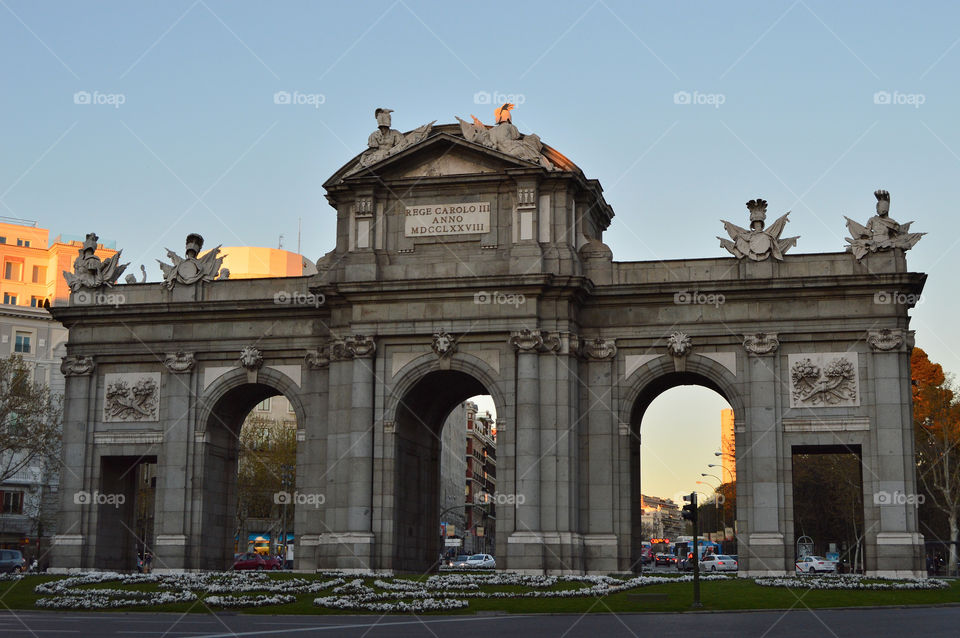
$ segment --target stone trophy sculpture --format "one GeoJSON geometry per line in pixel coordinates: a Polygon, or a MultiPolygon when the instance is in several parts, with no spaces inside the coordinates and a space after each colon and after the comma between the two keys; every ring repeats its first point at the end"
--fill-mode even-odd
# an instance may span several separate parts
{"type": "Polygon", "coordinates": [[[846,248],[847,252],[851,252],[858,261],[870,253],[898,248],[905,250],[911,249],[925,233],[913,233],[909,232],[912,221],[901,225],[889,217],[890,201],[890,193],[885,190],[877,190],[874,194],[877,200],[876,209],[877,214],[869,219],[865,227],[847,217],[847,227],[852,236],[847,238],[848,244],[846,248]]]}
{"type": "Polygon", "coordinates": [[[220,245],[201,257],[198,257],[204,241],[201,235],[192,232],[186,237],[185,258],[181,258],[168,248],[167,257],[172,260],[173,264],[168,264],[157,259],[165,278],[161,285],[171,291],[177,284],[190,285],[202,281],[214,281],[218,276],[225,255],[219,255],[220,245]]]}
{"type": "Polygon", "coordinates": [[[464,138],[468,141],[476,143],[542,166],[548,170],[554,170],[554,166],[542,153],[542,143],[539,136],[535,134],[522,135],[513,123],[510,112],[515,106],[510,103],[505,103],[494,111],[496,126],[488,127],[472,114],[473,123],[469,123],[457,117],[464,138]]]}
{"type": "Polygon", "coordinates": [[[779,239],[788,220],[789,212],[777,219],[768,230],[764,229],[767,207],[767,202],[760,198],[748,201],[746,205],[750,213],[750,229],[748,230],[721,219],[731,239],[720,238],[721,246],[740,259],[747,257],[754,261],[762,261],[772,257],[778,260],[783,260],[783,256],[790,248],[795,246],[799,236],[779,239]]]}
{"type": "Polygon", "coordinates": [[[392,109],[384,108],[376,108],[375,113],[378,129],[368,136],[368,150],[361,155],[357,166],[354,171],[364,167],[370,166],[411,146],[425,139],[429,135],[434,121],[424,125],[405,135],[394,129],[390,128],[392,122],[391,117],[392,109]]]}
{"type": "Polygon", "coordinates": [[[104,286],[111,287],[116,284],[118,279],[129,264],[118,264],[122,250],[106,260],[101,261],[95,254],[99,237],[94,233],[88,233],[82,246],[78,251],[78,256],[74,262],[74,273],[63,271],[64,276],[71,291],[78,292],[83,289],[98,289],[104,286]]]}

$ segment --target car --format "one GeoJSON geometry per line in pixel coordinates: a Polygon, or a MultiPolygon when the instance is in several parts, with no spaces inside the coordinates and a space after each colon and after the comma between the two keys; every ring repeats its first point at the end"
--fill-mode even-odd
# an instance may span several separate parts
{"type": "Polygon", "coordinates": [[[467,562],[470,556],[465,554],[461,554],[449,559],[447,559],[446,563],[448,567],[455,569],[462,569],[468,567],[467,562]]]}
{"type": "Polygon", "coordinates": [[[232,568],[235,570],[255,570],[259,571],[266,570],[277,570],[281,569],[281,563],[280,559],[274,556],[264,556],[256,552],[247,552],[236,556],[232,568]]]}
{"type": "Polygon", "coordinates": [[[700,564],[700,570],[712,572],[725,571],[738,571],[738,562],[729,555],[717,554],[709,554],[702,557],[700,564]]]}
{"type": "Polygon", "coordinates": [[[661,564],[669,566],[670,565],[676,563],[676,557],[670,554],[666,553],[660,553],[655,555],[655,565],[660,566],[661,564]]]}
{"type": "Polygon", "coordinates": [[[688,571],[692,570],[693,566],[693,562],[692,553],[688,553],[688,554],[681,558],[677,562],[677,571],[688,571]]]}
{"type": "Polygon", "coordinates": [[[495,559],[490,554],[474,554],[469,557],[466,562],[466,566],[470,568],[496,568],[495,559]]]}
{"type": "Polygon", "coordinates": [[[5,549],[0,551],[0,573],[23,573],[26,569],[26,561],[19,550],[5,549]]]}
{"type": "Polygon", "coordinates": [[[821,572],[837,572],[837,562],[829,560],[823,557],[817,556],[806,556],[796,562],[796,572],[810,574],[821,572]]]}

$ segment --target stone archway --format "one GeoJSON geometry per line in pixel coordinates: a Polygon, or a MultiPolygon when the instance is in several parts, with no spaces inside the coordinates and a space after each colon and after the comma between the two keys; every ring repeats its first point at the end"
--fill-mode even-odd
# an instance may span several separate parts
{"type": "MultiPolygon", "coordinates": [[[[296,391],[296,384],[283,374],[270,370],[261,370],[254,376],[238,369],[216,380],[201,398],[197,422],[193,493],[192,500],[196,508],[189,552],[189,563],[196,569],[226,569],[232,564],[236,529],[235,523],[238,498],[237,483],[240,431],[247,416],[253,408],[267,398],[283,396],[289,401],[297,418],[298,428],[302,428],[305,416],[304,408],[296,391]]],[[[302,445],[298,445],[297,462],[299,467],[305,452],[302,445]]]]}
{"type": "Polygon", "coordinates": [[[620,413],[625,416],[624,423],[629,424],[629,520],[630,524],[629,571],[639,571],[641,563],[642,534],[641,427],[644,414],[652,402],[663,393],[678,386],[698,386],[714,391],[730,404],[734,411],[735,419],[742,414],[743,406],[736,382],[728,370],[713,360],[691,354],[681,367],[669,356],[661,357],[642,367],[627,381],[629,389],[624,395],[620,413]]]}
{"type": "Polygon", "coordinates": [[[384,535],[381,559],[396,572],[425,573],[434,569],[441,549],[439,539],[439,494],[441,431],[448,415],[458,404],[475,395],[492,395],[498,416],[507,412],[503,395],[493,377],[483,364],[468,355],[459,354],[440,363],[434,355],[410,365],[390,394],[385,423],[384,467],[392,464],[392,471],[386,470],[384,484],[392,487],[383,496],[386,508],[393,509],[389,527],[393,535],[384,535]]]}

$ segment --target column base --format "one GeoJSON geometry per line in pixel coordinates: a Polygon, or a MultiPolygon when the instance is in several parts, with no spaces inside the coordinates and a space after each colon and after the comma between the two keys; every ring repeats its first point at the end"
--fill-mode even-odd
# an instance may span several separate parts
{"type": "Polygon", "coordinates": [[[537,575],[583,574],[583,537],[579,534],[571,532],[537,531],[524,531],[511,533],[507,539],[507,551],[506,562],[497,568],[537,575]]]}
{"type": "Polygon", "coordinates": [[[316,569],[323,571],[328,570],[363,572],[373,571],[373,551],[375,540],[375,534],[368,532],[332,532],[322,534],[317,537],[316,556],[316,569]]]}

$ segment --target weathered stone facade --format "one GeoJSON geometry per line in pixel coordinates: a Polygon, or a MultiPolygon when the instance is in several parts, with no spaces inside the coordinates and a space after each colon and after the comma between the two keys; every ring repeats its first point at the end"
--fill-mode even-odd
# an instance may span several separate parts
{"type": "Polygon", "coordinates": [[[722,394],[735,411],[738,537],[741,575],[780,574],[794,570],[790,452],[796,446],[846,446],[862,454],[867,570],[875,574],[914,574],[922,571],[922,542],[914,504],[875,505],[875,492],[916,492],[911,422],[909,307],[900,297],[920,294],[926,275],[908,272],[903,249],[878,250],[859,261],[849,253],[782,255],[782,259],[715,258],[616,263],[601,237],[614,216],[598,181],[587,178],[570,160],[544,144],[536,162],[464,138],[460,126],[446,125],[366,166],[355,157],[323,185],[338,217],[336,244],[311,277],[122,286],[125,305],[56,307],[52,313],[70,329],[69,355],[93,360],[67,377],[64,454],[63,509],[54,566],[128,568],[132,565],[123,527],[128,507],[78,505],[70,496],[78,490],[125,491],[131,465],[147,457],[158,462],[156,569],[224,568],[233,545],[237,430],[248,410],[269,395],[283,394],[291,401],[300,429],[296,491],[324,495],[322,506],[296,508],[296,567],[425,571],[438,556],[438,433],[451,407],[476,394],[492,394],[498,414],[496,555],[498,568],[571,573],[628,571],[639,566],[641,526],[639,428],[644,410],[659,393],[678,384],[701,384],[722,394]],[[157,417],[123,421],[104,419],[106,379],[114,374],[159,375],[157,417]],[[790,362],[799,357],[824,364],[807,370],[807,391],[797,394],[790,362]],[[842,375],[843,400],[835,402],[827,369],[842,375]],[[698,293],[722,295],[722,303],[699,303],[698,293]],[[834,363],[825,353],[847,353],[850,366],[834,363]]]}

